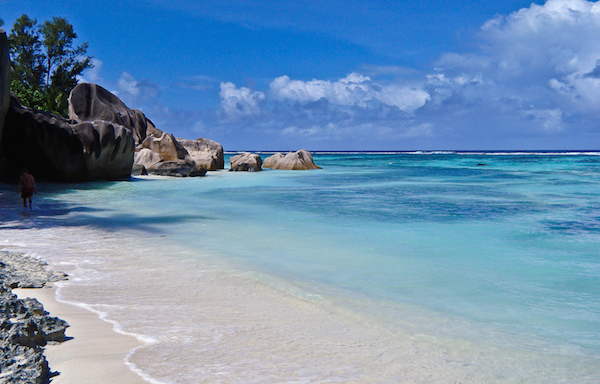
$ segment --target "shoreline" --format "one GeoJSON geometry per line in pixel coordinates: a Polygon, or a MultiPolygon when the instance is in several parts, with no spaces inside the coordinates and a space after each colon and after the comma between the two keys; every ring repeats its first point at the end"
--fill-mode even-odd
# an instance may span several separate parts
{"type": "Polygon", "coordinates": [[[148,383],[142,377],[143,372],[134,372],[135,366],[129,366],[126,360],[132,352],[146,344],[132,335],[117,332],[112,324],[102,319],[99,314],[76,304],[58,300],[59,282],[66,279],[67,275],[48,267],[46,263],[25,253],[2,250],[0,254],[0,284],[2,284],[2,315],[4,347],[3,352],[7,371],[0,377],[11,382],[43,383],[64,384],[88,383],[93,384],[115,384],[125,382],[135,384],[148,383]]]}
{"type": "Polygon", "coordinates": [[[51,379],[52,384],[113,384],[125,383],[137,384],[148,383],[144,379],[130,369],[125,362],[127,355],[134,349],[144,345],[133,336],[117,333],[111,324],[103,320],[95,313],[76,305],[59,301],[56,296],[57,287],[53,285],[38,289],[20,288],[11,290],[21,299],[28,297],[37,299],[51,315],[67,321],[69,325],[65,333],[67,340],[59,344],[50,344],[45,347],[44,354],[49,364],[50,370],[59,374],[51,379]]]}

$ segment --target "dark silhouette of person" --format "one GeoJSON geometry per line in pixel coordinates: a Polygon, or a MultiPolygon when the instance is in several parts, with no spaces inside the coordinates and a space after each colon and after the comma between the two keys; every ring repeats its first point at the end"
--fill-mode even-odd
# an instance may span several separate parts
{"type": "Polygon", "coordinates": [[[27,169],[22,169],[21,176],[20,176],[17,188],[17,193],[21,192],[21,197],[23,200],[23,207],[27,209],[27,202],[28,200],[30,210],[32,207],[32,198],[33,194],[37,193],[37,190],[34,178],[31,174],[29,174],[27,169]]]}

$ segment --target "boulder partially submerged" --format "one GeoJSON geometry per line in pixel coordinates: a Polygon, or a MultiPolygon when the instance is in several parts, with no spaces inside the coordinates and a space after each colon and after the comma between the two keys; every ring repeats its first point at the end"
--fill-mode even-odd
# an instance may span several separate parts
{"type": "Polygon", "coordinates": [[[265,168],[288,170],[301,170],[320,169],[322,168],[316,165],[315,166],[311,153],[304,149],[294,152],[288,152],[285,156],[281,153],[277,153],[265,159],[263,166],[265,168]]]}
{"type": "Polygon", "coordinates": [[[262,171],[262,161],[261,157],[257,154],[251,153],[244,153],[230,157],[230,171],[250,171],[248,172],[262,171]]]}

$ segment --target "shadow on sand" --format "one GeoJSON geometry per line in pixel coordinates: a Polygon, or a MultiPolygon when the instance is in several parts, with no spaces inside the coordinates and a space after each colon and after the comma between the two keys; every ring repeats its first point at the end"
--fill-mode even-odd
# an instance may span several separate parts
{"type": "Polygon", "coordinates": [[[75,191],[108,189],[118,183],[137,183],[145,180],[133,179],[129,181],[105,182],[93,182],[73,184],[54,184],[50,183],[38,185],[38,189],[42,192],[34,196],[33,209],[24,208],[20,197],[16,192],[16,186],[0,183],[0,229],[22,229],[64,227],[91,227],[109,231],[130,230],[139,230],[158,234],[162,232],[157,225],[163,224],[173,224],[213,219],[211,217],[192,214],[166,215],[154,215],[150,212],[146,212],[142,215],[118,212],[108,208],[104,209],[90,207],[81,204],[66,203],[54,197],[62,194],[71,193],[75,191]]]}

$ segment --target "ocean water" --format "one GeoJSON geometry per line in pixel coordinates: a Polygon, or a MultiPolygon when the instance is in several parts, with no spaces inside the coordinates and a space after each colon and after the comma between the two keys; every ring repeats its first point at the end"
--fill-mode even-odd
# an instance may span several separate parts
{"type": "Polygon", "coordinates": [[[136,335],[144,344],[126,358],[131,368],[153,383],[600,383],[600,153],[489,153],[422,152],[416,153],[324,153],[313,156],[321,171],[265,171],[257,173],[212,172],[203,178],[135,177],[131,181],[65,185],[43,184],[31,212],[18,208],[19,200],[5,185],[2,191],[0,248],[29,252],[68,272],[72,280],[59,284],[59,298],[88,308],[114,324],[117,331],[136,335]]]}

